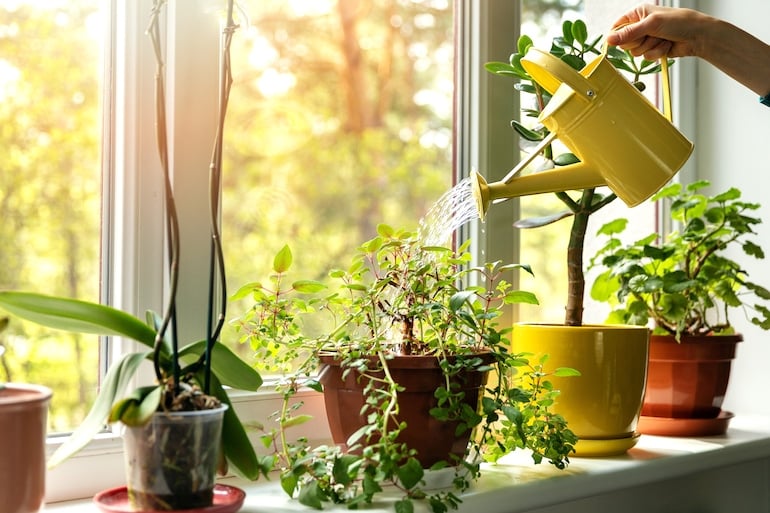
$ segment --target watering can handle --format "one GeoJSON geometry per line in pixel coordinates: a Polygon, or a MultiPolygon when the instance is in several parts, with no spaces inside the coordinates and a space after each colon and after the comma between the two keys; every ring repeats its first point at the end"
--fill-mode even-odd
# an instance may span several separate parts
{"type": "Polygon", "coordinates": [[[521,61],[522,65],[535,82],[553,95],[562,83],[566,84],[584,100],[589,101],[595,97],[595,88],[589,81],[570,66],[560,59],[549,53],[531,46],[521,61]]]}
{"type": "Polygon", "coordinates": [[[672,114],[671,94],[668,59],[666,55],[661,58],[661,77],[663,93],[663,113],[667,120],[673,123],[672,114]]]}
{"type": "MultiPolygon", "coordinates": [[[[597,92],[595,86],[581,74],[560,59],[547,52],[531,47],[520,61],[533,80],[553,95],[563,82],[585,101],[592,101],[596,96],[597,92]]],[[[663,94],[663,114],[671,123],[672,119],[671,97],[668,62],[664,56],[661,60],[661,70],[663,94]]],[[[605,42],[602,51],[601,58],[606,58],[608,46],[605,42]]]]}

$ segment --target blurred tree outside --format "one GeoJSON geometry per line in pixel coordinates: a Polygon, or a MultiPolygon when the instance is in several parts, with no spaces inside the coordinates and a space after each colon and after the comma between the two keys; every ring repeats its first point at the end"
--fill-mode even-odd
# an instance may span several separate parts
{"type": "MultiPolygon", "coordinates": [[[[266,277],[273,256],[285,243],[291,245],[301,277],[321,278],[332,268],[346,265],[354,247],[374,235],[377,223],[416,228],[421,217],[452,184],[453,3],[449,0],[246,0],[239,2],[247,14],[233,42],[234,83],[225,135],[223,230],[229,290],[266,277]]],[[[0,255],[0,288],[24,289],[97,301],[99,285],[101,175],[100,136],[100,54],[102,46],[99,0],[38,1],[34,0],[0,0],[0,235],[6,244],[0,255]]],[[[1,334],[0,379],[42,383],[56,390],[49,417],[51,431],[66,431],[79,422],[95,396],[99,365],[96,339],[42,329],[13,320],[1,334]]],[[[561,250],[563,238],[537,229],[525,243],[521,261],[535,263],[552,262],[547,256],[561,250]]],[[[575,0],[523,2],[524,20],[535,20],[575,8],[575,0]]],[[[238,344],[235,332],[225,331],[225,339],[249,358],[249,349],[238,344]]],[[[230,309],[230,318],[238,316],[237,305],[230,309]]]]}
{"type": "Polygon", "coordinates": [[[248,282],[264,280],[271,267],[273,255],[287,242],[294,253],[298,277],[323,279],[331,268],[347,266],[356,246],[375,235],[378,222],[416,229],[420,218],[452,184],[453,6],[449,0],[265,0],[242,3],[249,15],[249,27],[243,27],[233,47],[234,81],[227,129],[223,229],[229,286],[232,291],[248,282]]]}
{"type": "MultiPolygon", "coordinates": [[[[5,241],[0,256],[0,288],[29,290],[93,300],[98,300],[99,238],[100,212],[100,59],[102,35],[98,31],[98,0],[71,0],[67,2],[12,1],[2,0],[0,4],[0,240],[5,241]]],[[[11,319],[8,329],[0,333],[0,343],[5,349],[0,367],[0,380],[41,383],[55,390],[50,412],[50,430],[65,431],[78,424],[95,396],[98,373],[98,342],[92,338],[55,332],[11,319]]]]}

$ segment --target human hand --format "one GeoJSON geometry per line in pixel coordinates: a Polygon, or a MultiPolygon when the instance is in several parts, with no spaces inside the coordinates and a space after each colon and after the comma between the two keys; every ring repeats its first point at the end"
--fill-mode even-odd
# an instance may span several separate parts
{"type": "Polygon", "coordinates": [[[698,30],[705,15],[699,12],[689,9],[673,8],[645,4],[639,6],[620,17],[613,25],[613,30],[607,37],[608,44],[618,46],[629,51],[636,56],[642,55],[649,60],[657,60],[663,57],[677,57],[698,55],[698,44],[700,37],[698,30]]]}

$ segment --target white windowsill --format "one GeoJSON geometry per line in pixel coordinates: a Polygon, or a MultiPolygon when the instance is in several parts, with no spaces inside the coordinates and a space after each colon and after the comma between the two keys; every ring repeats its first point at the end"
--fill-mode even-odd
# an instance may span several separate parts
{"type": "MultiPolygon", "coordinates": [[[[767,474],[770,470],[770,418],[753,418],[737,416],[726,435],[694,439],[642,436],[637,446],[622,456],[598,459],[574,458],[566,471],[560,471],[547,464],[533,465],[527,454],[519,452],[508,457],[504,463],[489,468],[470,492],[463,495],[459,511],[493,513],[583,511],[580,505],[592,501],[593,506],[604,496],[611,502],[620,490],[628,497],[640,496],[642,501],[674,500],[669,497],[655,498],[656,489],[672,483],[684,483],[715,470],[719,472],[719,481],[727,481],[732,475],[751,490],[714,491],[718,494],[739,493],[762,507],[751,511],[766,511],[769,501],[767,474]],[[751,480],[739,475],[742,469],[758,475],[758,485],[746,484],[751,480]],[[559,506],[567,506],[572,509],[561,510],[559,506]]],[[[312,511],[285,497],[277,481],[246,483],[231,479],[224,481],[248,492],[241,513],[312,511]]],[[[45,511],[54,513],[95,512],[99,510],[88,500],[48,504],[45,511]]],[[[684,485],[676,484],[684,497],[676,499],[680,511],[689,511],[683,501],[698,499],[684,485]]],[[[393,511],[389,504],[381,504],[366,511],[393,511]]],[[[623,505],[623,511],[641,511],[632,503],[623,505]]],[[[699,484],[700,495],[707,495],[712,491],[699,484]]],[[[325,511],[348,511],[343,508],[326,507],[325,511]]],[[[731,511],[717,507],[708,511],[731,511]]],[[[749,511],[740,507],[734,511],[749,511]]]]}

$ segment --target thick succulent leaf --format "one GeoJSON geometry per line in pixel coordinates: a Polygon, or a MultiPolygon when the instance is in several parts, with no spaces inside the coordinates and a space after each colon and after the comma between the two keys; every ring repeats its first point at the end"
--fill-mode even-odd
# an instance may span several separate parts
{"type": "Polygon", "coordinates": [[[553,159],[554,164],[558,166],[564,166],[580,162],[576,155],[572,153],[562,153],[553,159]]]}
{"type": "Polygon", "coordinates": [[[571,28],[571,32],[574,39],[582,45],[587,41],[588,35],[586,23],[582,19],[578,19],[573,22],[571,28]]]}
{"type": "Polygon", "coordinates": [[[27,292],[4,291],[0,293],[0,307],[19,317],[47,327],[73,332],[106,335],[124,336],[140,342],[150,347],[154,345],[155,331],[139,319],[122,311],[105,305],[73,299],[27,292]]]}
{"type": "Polygon", "coordinates": [[[570,216],[574,215],[572,211],[567,210],[548,216],[524,219],[516,221],[513,226],[517,228],[524,229],[536,228],[548,225],[570,216]]]}
{"type": "MultiPolygon", "coordinates": [[[[212,358],[212,371],[224,385],[243,390],[256,391],[262,384],[262,379],[259,373],[231,351],[228,347],[221,343],[215,343],[212,358]]],[[[192,363],[204,353],[207,341],[200,341],[184,347],[180,351],[180,359],[187,363],[192,363]]]]}
{"type": "Polygon", "coordinates": [[[511,125],[518,134],[525,139],[534,142],[541,141],[544,139],[544,135],[541,131],[533,130],[529,129],[519,122],[515,120],[511,121],[511,125]]]}
{"type": "Polygon", "coordinates": [[[122,359],[111,366],[102,383],[100,391],[91,409],[82,423],[55,452],[48,461],[49,468],[54,467],[77,452],[90,442],[105,427],[112,406],[118,398],[122,397],[143,360],[150,356],[150,352],[126,354],[122,359]]]}

